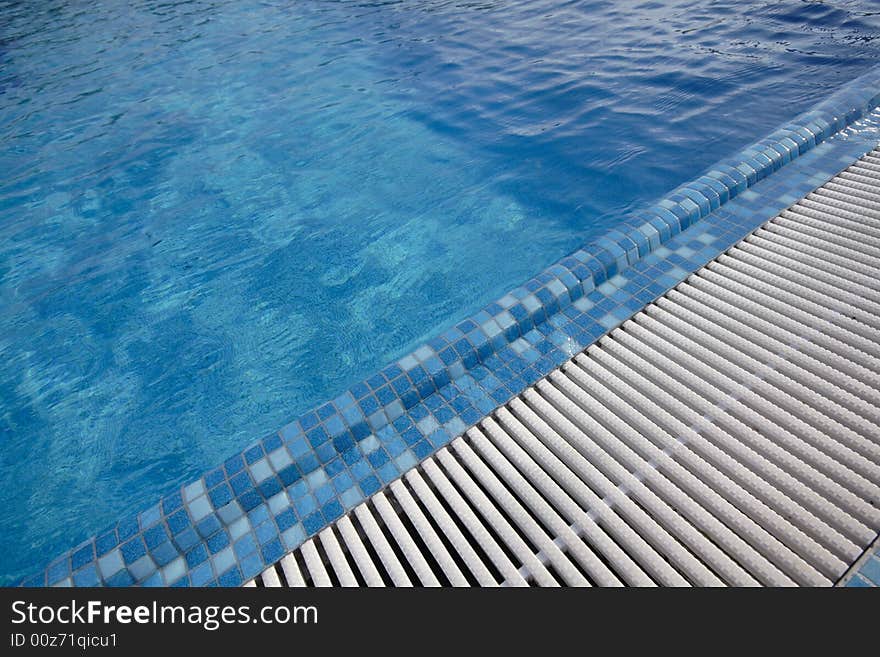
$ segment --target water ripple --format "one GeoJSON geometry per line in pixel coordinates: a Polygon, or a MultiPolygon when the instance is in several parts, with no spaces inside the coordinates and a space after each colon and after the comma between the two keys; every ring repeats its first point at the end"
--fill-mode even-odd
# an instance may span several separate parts
{"type": "Polygon", "coordinates": [[[521,281],[720,158],[750,142],[874,64],[880,56],[880,19],[874,2],[717,1],[409,0],[382,2],[247,0],[101,0],[87,4],[47,0],[0,5],[0,476],[5,484],[0,516],[0,584],[113,522],[135,500],[149,501],[345,387],[521,281]]]}

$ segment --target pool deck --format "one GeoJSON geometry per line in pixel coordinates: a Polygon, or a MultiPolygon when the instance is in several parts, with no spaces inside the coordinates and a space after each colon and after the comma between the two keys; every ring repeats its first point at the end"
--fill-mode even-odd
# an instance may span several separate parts
{"type": "MultiPolygon", "coordinates": [[[[149,506],[133,501],[137,512],[51,562],[44,570],[21,582],[28,586],[165,585],[181,586],[236,585],[249,581],[441,449],[662,296],[760,226],[875,148],[880,138],[880,69],[874,69],[771,135],[676,190],[652,208],[628,218],[620,228],[585,246],[400,360],[228,459],[222,465],[149,506]]],[[[875,562],[866,560],[867,573],[846,579],[849,584],[870,582],[875,562]]]]}

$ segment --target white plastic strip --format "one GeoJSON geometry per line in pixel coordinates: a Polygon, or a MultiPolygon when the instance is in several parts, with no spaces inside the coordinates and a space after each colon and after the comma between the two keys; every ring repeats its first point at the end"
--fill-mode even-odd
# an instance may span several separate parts
{"type": "Polygon", "coordinates": [[[422,477],[418,470],[411,470],[406,476],[407,481],[412,487],[415,493],[425,506],[431,516],[439,526],[443,533],[452,544],[456,552],[465,563],[480,585],[485,587],[496,586],[497,582],[490,571],[480,558],[474,548],[445,509],[422,477]]]}
{"type": "Polygon", "coordinates": [[[274,566],[273,566],[266,569],[262,574],[261,578],[263,583],[265,587],[281,587],[281,582],[279,577],[274,566]]]}
{"type": "Polygon", "coordinates": [[[389,531],[402,551],[406,559],[415,572],[422,585],[435,587],[441,584],[422,553],[385,496],[383,492],[379,491],[371,499],[389,531]]]}
{"type": "Polygon", "coordinates": [[[406,514],[413,523],[417,531],[442,570],[453,586],[459,587],[468,585],[468,581],[434,529],[400,479],[391,483],[391,489],[406,514]]]}
{"type": "Polygon", "coordinates": [[[307,540],[301,547],[301,552],[305,561],[306,567],[315,587],[330,587],[332,584],[330,577],[318,552],[313,540],[307,540]]]}
{"type": "Polygon", "coordinates": [[[295,558],[292,554],[288,554],[280,560],[280,565],[288,586],[291,587],[305,587],[306,585],[305,581],[296,562],[295,558]]]}
{"type": "Polygon", "coordinates": [[[362,504],[355,508],[355,514],[368,539],[377,553],[385,569],[394,585],[399,587],[412,586],[411,580],[378,525],[367,504],[362,504]]]}
{"type": "Polygon", "coordinates": [[[345,516],[337,522],[337,527],[349,553],[352,557],[368,587],[384,587],[384,582],[378,569],[375,565],[349,517],[345,516]]]}
{"type": "MultiPolygon", "coordinates": [[[[501,574],[504,583],[509,586],[527,586],[528,582],[521,575],[518,568],[511,560],[470,506],[441,470],[433,459],[427,459],[424,463],[424,469],[428,477],[434,485],[477,544],[501,574]]],[[[496,529],[503,531],[501,527],[497,525],[496,529]]],[[[513,547],[515,552],[519,551],[518,547],[513,547]]],[[[523,553],[528,554],[527,548],[523,553]]]]}
{"type": "Polygon", "coordinates": [[[358,583],[357,579],[350,567],[334,533],[333,527],[326,527],[319,535],[320,542],[326,553],[334,571],[342,587],[357,587],[358,583]]]}

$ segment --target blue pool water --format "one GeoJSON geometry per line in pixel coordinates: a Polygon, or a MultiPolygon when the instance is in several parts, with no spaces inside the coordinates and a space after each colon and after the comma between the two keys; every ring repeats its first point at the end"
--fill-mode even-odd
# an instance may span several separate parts
{"type": "Polygon", "coordinates": [[[44,2],[0,4],[0,482],[0,583],[7,583],[115,520],[140,500],[145,504],[317,403],[335,394],[602,232],[621,218],[759,137],[880,60],[880,7],[871,2],[565,2],[554,0],[507,2],[142,1],[44,2]]]}

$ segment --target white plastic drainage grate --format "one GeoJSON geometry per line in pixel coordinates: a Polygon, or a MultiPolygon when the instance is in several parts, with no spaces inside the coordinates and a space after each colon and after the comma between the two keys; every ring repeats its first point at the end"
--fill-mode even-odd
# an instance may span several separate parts
{"type": "Polygon", "coordinates": [[[880,224],[880,152],[874,151],[771,221],[598,342],[287,556],[248,585],[280,586],[593,585],[832,585],[856,561],[880,530],[880,224]]]}

